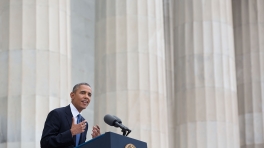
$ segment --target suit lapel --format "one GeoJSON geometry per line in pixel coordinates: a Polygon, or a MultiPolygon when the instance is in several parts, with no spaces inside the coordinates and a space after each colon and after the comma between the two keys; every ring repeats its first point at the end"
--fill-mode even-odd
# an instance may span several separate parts
{"type": "Polygon", "coordinates": [[[72,120],[73,115],[72,115],[70,107],[70,105],[68,105],[68,107],[67,105],[65,109],[66,117],[66,118],[68,122],[69,128],[71,128],[72,120]]]}

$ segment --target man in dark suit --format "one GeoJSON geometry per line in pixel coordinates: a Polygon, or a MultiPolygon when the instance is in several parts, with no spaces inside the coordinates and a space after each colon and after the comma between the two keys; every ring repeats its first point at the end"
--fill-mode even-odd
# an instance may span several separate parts
{"type": "MultiPolygon", "coordinates": [[[[44,127],[40,143],[42,148],[72,148],[77,146],[85,142],[86,138],[86,134],[88,129],[88,124],[86,120],[80,115],[81,111],[87,107],[90,102],[92,93],[90,85],[86,83],[79,83],[74,86],[72,91],[70,94],[71,100],[72,98],[71,104],[65,107],[55,109],[50,112],[47,117],[44,127]]],[[[93,127],[92,134],[92,138],[96,137],[100,135],[100,129],[98,125],[93,127]]]]}

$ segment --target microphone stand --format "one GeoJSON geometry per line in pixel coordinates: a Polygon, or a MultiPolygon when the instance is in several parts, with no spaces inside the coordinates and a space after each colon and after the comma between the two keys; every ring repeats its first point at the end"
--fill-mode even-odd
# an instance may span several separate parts
{"type": "Polygon", "coordinates": [[[128,134],[132,131],[128,129],[122,129],[121,131],[123,132],[123,136],[128,136],[128,134]],[[127,133],[126,134],[126,132],[127,132],[127,133]]]}
{"type": "Polygon", "coordinates": [[[128,134],[132,131],[123,125],[117,122],[114,123],[119,126],[122,130],[121,130],[123,134],[123,136],[128,136],[128,134]]]}

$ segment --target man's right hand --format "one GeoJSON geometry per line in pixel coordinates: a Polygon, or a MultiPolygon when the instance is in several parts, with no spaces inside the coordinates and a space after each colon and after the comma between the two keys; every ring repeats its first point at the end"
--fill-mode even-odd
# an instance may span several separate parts
{"type": "Polygon", "coordinates": [[[72,135],[73,136],[80,133],[84,132],[86,127],[86,120],[83,121],[78,124],[75,124],[74,121],[74,117],[72,117],[72,125],[70,130],[72,135]]]}

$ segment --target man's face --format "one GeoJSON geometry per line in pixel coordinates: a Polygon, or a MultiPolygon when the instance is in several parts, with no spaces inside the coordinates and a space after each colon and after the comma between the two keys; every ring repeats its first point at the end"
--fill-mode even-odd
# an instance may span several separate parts
{"type": "Polygon", "coordinates": [[[88,106],[90,102],[91,98],[92,92],[90,87],[86,85],[80,85],[78,89],[75,92],[71,92],[70,97],[71,95],[72,100],[72,104],[76,107],[76,109],[80,112],[88,106]]]}

